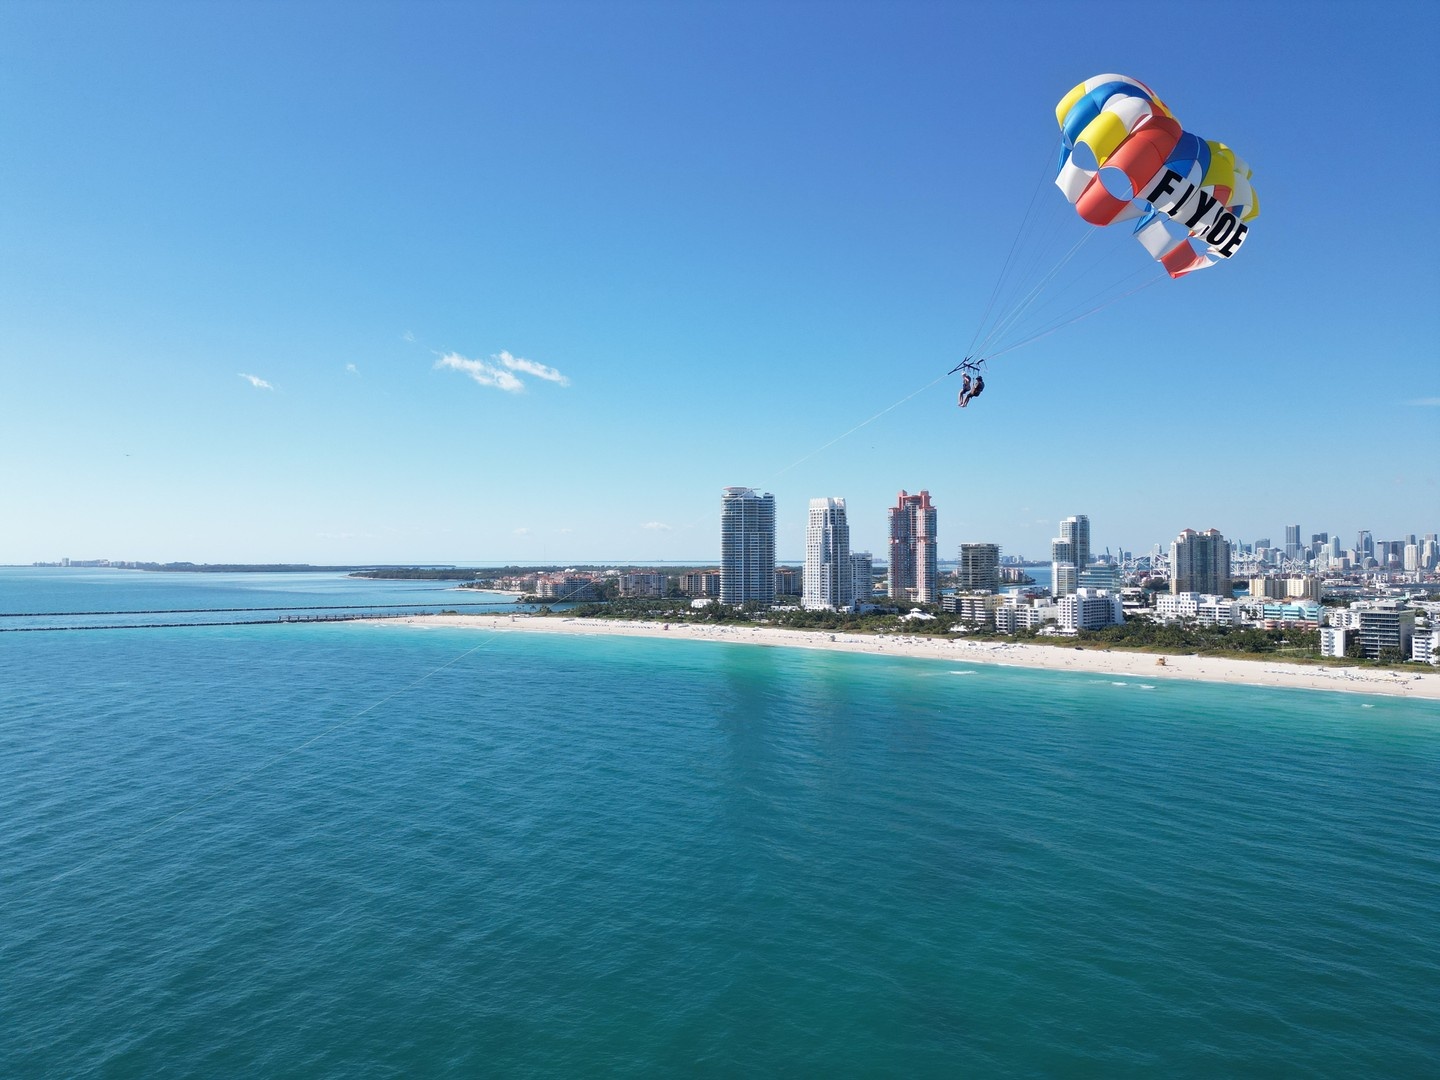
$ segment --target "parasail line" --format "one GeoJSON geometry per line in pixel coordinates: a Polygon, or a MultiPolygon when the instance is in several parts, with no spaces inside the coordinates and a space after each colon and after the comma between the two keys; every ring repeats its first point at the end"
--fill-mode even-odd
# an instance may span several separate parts
{"type": "Polygon", "coordinates": [[[865,427],[949,377],[950,372],[947,372],[882,410],[864,421],[825,443],[775,473],[766,481],[767,485],[777,477],[792,469],[865,427]]]}

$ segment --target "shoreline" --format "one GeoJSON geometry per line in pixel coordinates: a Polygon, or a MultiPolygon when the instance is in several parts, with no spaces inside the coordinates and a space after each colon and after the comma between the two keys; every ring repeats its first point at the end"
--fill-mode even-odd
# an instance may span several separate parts
{"type": "Polygon", "coordinates": [[[1304,667],[1285,665],[1274,661],[1166,654],[1164,666],[1157,664],[1155,654],[1084,649],[1032,644],[935,639],[900,634],[873,635],[763,627],[644,622],[515,614],[405,616],[397,619],[373,620],[373,625],[399,623],[419,627],[442,627],[492,631],[625,636],[803,648],[827,651],[931,659],[1134,678],[1150,681],[1190,681],[1232,683],[1263,687],[1358,693],[1440,701],[1440,673],[1417,666],[1404,668],[1304,667]]]}

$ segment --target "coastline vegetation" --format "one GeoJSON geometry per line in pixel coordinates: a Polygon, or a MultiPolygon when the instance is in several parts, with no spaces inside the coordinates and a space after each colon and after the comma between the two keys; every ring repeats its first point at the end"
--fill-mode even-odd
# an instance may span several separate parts
{"type": "Polygon", "coordinates": [[[1066,634],[1047,634],[1029,630],[1006,634],[964,623],[959,617],[935,607],[921,606],[922,619],[907,614],[914,606],[863,613],[802,609],[794,597],[782,599],[776,608],[752,602],[738,607],[714,603],[692,608],[687,600],[627,598],[577,604],[558,611],[543,607],[538,615],[657,622],[769,626],[803,631],[857,634],[900,634],[919,637],[1017,643],[1157,655],[1190,655],[1238,659],[1263,659],[1313,666],[1384,666],[1404,660],[1398,654],[1369,661],[1358,655],[1341,659],[1319,656],[1319,631],[1294,628],[1269,630],[1249,627],[1205,626],[1191,620],[1165,624],[1138,617],[1104,629],[1066,634]]]}

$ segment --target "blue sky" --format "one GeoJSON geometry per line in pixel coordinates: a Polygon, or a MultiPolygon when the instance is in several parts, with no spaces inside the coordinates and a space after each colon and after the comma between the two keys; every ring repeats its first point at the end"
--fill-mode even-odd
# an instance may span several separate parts
{"type": "MultiPolygon", "coordinates": [[[[759,486],[776,494],[782,557],[800,557],[808,498],[846,497],[855,547],[883,551],[885,510],[900,489],[931,491],[947,556],[961,541],[998,541],[1008,553],[1044,557],[1061,517],[1088,513],[1096,547],[1147,549],[1190,526],[1241,538],[1370,528],[1379,539],[1440,529],[1440,279],[1434,255],[1440,152],[1425,119],[1440,93],[1436,4],[1011,4],[333,3],[84,4],[9,2],[0,17],[0,562],[80,558],[341,563],[716,559],[721,488],[759,486]],[[960,412],[955,377],[930,385],[966,353],[1021,224],[1074,241],[1087,231],[1045,182],[1036,219],[1025,212],[1057,149],[1053,105],[1077,81],[1110,70],[1148,81],[1190,131],[1228,143],[1252,165],[1263,212],[1232,263],[1144,290],[992,363],[985,398],[960,412]]],[[[1090,243],[1111,265],[1147,268],[1138,244],[1107,233],[1090,243]]]]}

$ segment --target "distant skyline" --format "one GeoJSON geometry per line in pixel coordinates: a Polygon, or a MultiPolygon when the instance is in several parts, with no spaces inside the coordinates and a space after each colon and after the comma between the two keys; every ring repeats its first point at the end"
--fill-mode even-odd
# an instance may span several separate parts
{"type": "MultiPolygon", "coordinates": [[[[887,510],[900,490],[931,492],[944,560],[972,541],[1042,560],[1062,518],[1089,515],[1095,550],[1166,545],[1186,527],[1244,540],[1300,531],[1391,539],[1440,529],[1440,271],[1425,250],[1440,208],[1423,196],[1381,213],[1375,185],[1413,188],[1440,173],[1440,148],[1388,119],[1440,93],[1440,5],[1206,6],[1205,25],[1227,27],[1223,48],[1157,37],[1153,4],[1112,4],[1103,20],[1076,20],[1071,4],[666,5],[634,2],[508,5],[76,3],[15,1],[0,7],[0,247],[0,564],[76,559],[317,564],[716,561],[725,486],[774,492],[779,557],[803,558],[809,499],[845,498],[853,550],[885,551],[887,510]],[[1077,82],[1106,70],[1144,78],[1192,131],[1228,143],[1252,165],[1262,213],[1233,263],[1144,290],[991,363],[984,397],[957,410],[958,376],[942,377],[970,348],[1033,198],[1066,244],[1086,232],[1047,179],[1056,146],[1055,102],[1077,82]]],[[[1127,272],[1146,268],[1133,239],[1103,235],[1090,245],[1127,272]]]]}

